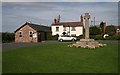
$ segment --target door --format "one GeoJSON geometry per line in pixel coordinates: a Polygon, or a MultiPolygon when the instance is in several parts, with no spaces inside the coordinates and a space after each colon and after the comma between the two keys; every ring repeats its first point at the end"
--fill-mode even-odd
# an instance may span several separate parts
{"type": "Polygon", "coordinates": [[[41,35],[42,34],[38,33],[38,42],[41,42],[41,35]]]}

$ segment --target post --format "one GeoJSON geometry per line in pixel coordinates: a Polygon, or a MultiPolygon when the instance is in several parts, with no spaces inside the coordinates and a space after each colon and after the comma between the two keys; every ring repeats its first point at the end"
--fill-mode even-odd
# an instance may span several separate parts
{"type": "Polygon", "coordinates": [[[94,18],[94,27],[95,25],[95,16],[94,18]]]}
{"type": "Polygon", "coordinates": [[[89,39],[89,20],[90,16],[89,13],[85,13],[84,20],[85,18],[85,39],[89,39]]]}

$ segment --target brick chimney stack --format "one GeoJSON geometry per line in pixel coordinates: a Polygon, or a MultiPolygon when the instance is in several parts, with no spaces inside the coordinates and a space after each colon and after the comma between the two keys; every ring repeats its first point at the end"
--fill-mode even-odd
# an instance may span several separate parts
{"type": "Polygon", "coordinates": [[[58,17],[58,23],[60,23],[60,14],[58,17]]]}
{"type": "Polygon", "coordinates": [[[106,22],[104,22],[104,33],[106,33],[106,22]]]}
{"type": "Polygon", "coordinates": [[[55,25],[57,21],[57,20],[55,17],[54,22],[55,25]]]}
{"type": "Polygon", "coordinates": [[[83,16],[81,15],[80,19],[83,24],[83,16]]]}

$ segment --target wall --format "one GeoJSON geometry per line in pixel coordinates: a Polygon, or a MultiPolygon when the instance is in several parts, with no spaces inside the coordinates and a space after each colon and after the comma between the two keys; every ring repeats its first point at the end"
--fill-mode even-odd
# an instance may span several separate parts
{"type": "Polygon", "coordinates": [[[32,31],[38,35],[35,30],[27,25],[26,25],[23,27],[15,33],[15,42],[37,42],[38,38],[37,40],[37,37],[29,37],[29,31],[32,31]],[[23,34],[23,37],[19,37],[19,34],[20,30],[23,34]]]}
{"type": "Polygon", "coordinates": [[[55,34],[62,35],[63,31],[63,26],[52,26],[52,35],[57,35],[55,34]],[[59,27],[59,31],[56,32],[56,27],[59,27]]]}
{"type": "Polygon", "coordinates": [[[82,26],[78,27],[76,27],[76,31],[71,31],[72,27],[66,27],[66,31],[64,31],[64,27],[62,26],[52,26],[52,35],[56,35],[57,34],[62,35],[63,31],[64,32],[68,33],[68,35],[71,34],[69,35],[76,34],[76,36],[82,35],[83,33],[83,27],[82,26]],[[56,32],[56,27],[59,27],[59,32],[56,32]],[[71,33],[69,33],[69,32],[70,32],[71,33]]]}

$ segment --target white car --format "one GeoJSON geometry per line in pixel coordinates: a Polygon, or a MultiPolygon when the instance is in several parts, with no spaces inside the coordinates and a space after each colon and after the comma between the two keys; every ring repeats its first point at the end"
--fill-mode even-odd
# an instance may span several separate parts
{"type": "Polygon", "coordinates": [[[65,40],[68,41],[68,40],[71,41],[76,41],[77,39],[78,38],[74,37],[68,35],[61,35],[63,36],[59,36],[58,39],[60,42],[65,41],[65,40]]]}

